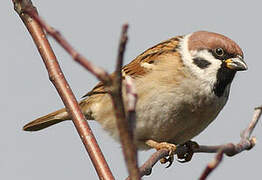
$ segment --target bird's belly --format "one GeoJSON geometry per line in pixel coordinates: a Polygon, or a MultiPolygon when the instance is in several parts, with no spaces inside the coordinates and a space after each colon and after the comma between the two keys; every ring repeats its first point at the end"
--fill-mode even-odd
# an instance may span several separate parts
{"type": "Polygon", "coordinates": [[[164,100],[161,104],[153,104],[145,108],[137,109],[138,116],[136,126],[137,124],[135,134],[139,148],[146,148],[146,146],[143,146],[144,141],[151,139],[160,142],[168,142],[176,144],[180,144],[185,142],[191,139],[205,129],[216,117],[225,104],[227,99],[227,98],[218,99],[216,96],[210,99],[206,99],[201,97],[194,103],[190,103],[180,102],[172,103],[169,99],[167,104],[164,100]],[[147,115],[150,114],[150,116],[147,115]]]}
{"type": "MultiPolygon", "coordinates": [[[[203,130],[214,120],[227,101],[229,91],[229,87],[224,96],[219,98],[214,95],[202,95],[184,92],[180,95],[178,92],[174,93],[173,92],[167,93],[165,88],[162,93],[160,88],[155,93],[153,90],[145,95],[138,98],[136,109],[136,117],[137,115],[134,132],[136,144],[139,149],[146,149],[150,148],[145,143],[146,140],[154,140],[160,142],[168,142],[176,144],[180,144],[189,140],[200,133],[203,130]],[[157,95],[161,93],[161,97],[157,95]],[[149,102],[151,103],[144,103],[149,102]]],[[[92,104],[91,110],[93,113],[94,119],[99,122],[106,131],[109,132],[112,137],[119,140],[119,136],[117,128],[115,116],[111,100],[109,95],[101,97],[100,102],[92,104]]],[[[192,89],[196,92],[202,92],[195,89],[192,89]]]]}

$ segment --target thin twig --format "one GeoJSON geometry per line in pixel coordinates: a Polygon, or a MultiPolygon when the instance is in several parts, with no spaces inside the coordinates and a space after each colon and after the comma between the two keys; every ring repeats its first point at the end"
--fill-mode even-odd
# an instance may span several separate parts
{"type": "Polygon", "coordinates": [[[132,180],[136,180],[140,179],[139,171],[137,163],[137,152],[136,147],[134,144],[132,133],[130,131],[129,124],[127,120],[127,117],[125,113],[125,108],[122,95],[122,72],[123,58],[126,45],[127,41],[127,32],[128,26],[126,23],[122,28],[122,34],[120,40],[118,52],[117,62],[116,69],[116,75],[114,79],[113,77],[113,85],[109,88],[112,90],[109,90],[112,100],[114,107],[116,117],[116,121],[122,146],[126,164],[128,169],[129,174],[132,180]]]}
{"type": "Polygon", "coordinates": [[[27,8],[37,16],[36,8],[32,4],[31,0],[13,0],[14,6],[16,11],[24,23],[32,37],[39,52],[44,62],[48,72],[50,80],[56,88],[72,119],[82,141],[92,161],[95,168],[100,179],[105,179],[110,180],[114,179],[114,178],[101,151],[91,130],[89,127],[84,115],[82,114],[75,97],[61,70],[54,53],[41,27],[37,21],[25,12],[27,12],[27,8]]]}
{"type": "MultiPolygon", "coordinates": [[[[262,113],[262,107],[257,107],[259,108],[256,108],[252,119],[247,128],[241,134],[241,139],[239,143],[235,144],[231,143],[220,145],[212,146],[200,145],[197,147],[193,147],[193,149],[190,149],[195,153],[217,153],[213,161],[209,163],[203,172],[199,180],[203,180],[219,165],[223,158],[223,154],[226,154],[228,156],[233,156],[240,153],[245,150],[249,150],[253,148],[254,147],[256,143],[256,139],[254,137],[250,138],[251,134],[253,131],[262,113]]],[[[162,150],[155,152],[140,168],[140,173],[141,177],[146,175],[150,175],[153,167],[156,163],[158,161],[162,158],[169,155],[169,151],[166,149],[162,149],[162,150]]],[[[178,146],[176,151],[175,154],[185,154],[189,152],[190,150],[185,146],[178,146]]]]}
{"type": "Polygon", "coordinates": [[[217,154],[213,161],[209,163],[201,175],[199,179],[201,180],[205,180],[208,176],[209,174],[213,172],[216,167],[220,164],[223,158],[223,154],[225,154],[229,156],[233,156],[245,150],[249,150],[253,148],[255,146],[256,142],[256,141],[255,137],[250,138],[251,135],[258,122],[259,119],[262,113],[262,108],[261,106],[256,108],[255,109],[252,120],[251,121],[248,126],[241,134],[241,139],[239,143],[235,145],[233,144],[228,144],[223,146],[218,149],[217,154]]]}
{"type": "Polygon", "coordinates": [[[105,84],[107,84],[107,83],[111,84],[111,80],[109,75],[106,71],[99,67],[94,65],[94,64],[89,61],[83,56],[74,49],[70,44],[62,35],[60,32],[49,25],[41,18],[33,8],[28,7],[23,11],[28,14],[38,22],[46,32],[54,38],[65,50],[66,51],[70,54],[72,58],[86,69],[96,76],[97,78],[105,84]]]}
{"type": "MultiPolygon", "coordinates": [[[[165,157],[169,155],[169,150],[165,149],[160,149],[162,150],[157,151],[151,155],[149,159],[139,168],[140,170],[140,177],[147,176],[149,176],[151,174],[153,167],[160,159],[165,157]]],[[[130,177],[127,177],[126,180],[130,180],[130,177]]]]}
{"type": "Polygon", "coordinates": [[[203,172],[200,178],[198,179],[201,180],[202,180],[206,179],[209,174],[219,165],[223,158],[223,152],[224,154],[223,150],[219,150],[219,153],[218,151],[215,157],[207,166],[203,172]]]}
{"type": "MultiPolygon", "coordinates": [[[[116,71],[119,75],[114,79],[111,78],[106,71],[101,68],[97,67],[90,62],[84,57],[75,50],[58,31],[53,28],[46,23],[44,21],[31,6],[27,6],[29,7],[23,9],[23,11],[31,16],[45,29],[47,33],[53,37],[72,57],[76,61],[92,73],[100,80],[102,81],[105,86],[110,87],[109,91],[112,96],[113,102],[115,105],[116,113],[118,118],[122,123],[121,119],[126,118],[123,104],[122,99],[122,78],[121,71],[123,60],[123,55],[125,50],[125,46],[127,39],[127,34],[126,36],[128,25],[123,25],[123,32],[121,38],[118,54],[117,69],[116,71]]],[[[139,179],[139,173],[137,163],[136,148],[133,143],[132,137],[129,132],[125,133],[126,129],[129,129],[128,126],[122,130],[122,125],[120,125],[120,134],[121,139],[125,139],[123,147],[126,161],[128,165],[129,173],[135,179],[139,179]],[[123,137],[121,134],[123,132],[123,137]]]]}

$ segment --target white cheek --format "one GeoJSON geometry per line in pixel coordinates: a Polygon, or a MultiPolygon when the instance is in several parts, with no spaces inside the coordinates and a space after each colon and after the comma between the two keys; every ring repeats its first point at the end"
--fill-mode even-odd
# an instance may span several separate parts
{"type": "Polygon", "coordinates": [[[187,35],[186,35],[180,45],[181,47],[180,49],[182,57],[184,61],[185,66],[189,67],[189,69],[193,75],[197,76],[197,78],[198,78],[204,82],[212,85],[216,82],[217,79],[216,76],[218,70],[221,66],[222,62],[221,61],[216,59],[206,50],[200,51],[201,52],[193,51],[189,52],[188,47],[188,38],[189,38],[191,34],[187,35]],[[202,69],[197,66],[193,63],[193,58],[196,57],[202,58],[208,60],[211,64],[206,68],[202,69]]]}

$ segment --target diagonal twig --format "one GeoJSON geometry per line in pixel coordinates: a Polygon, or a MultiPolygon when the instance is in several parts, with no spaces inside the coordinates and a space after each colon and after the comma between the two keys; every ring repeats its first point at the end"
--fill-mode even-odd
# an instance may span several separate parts
{"type": "Polygon", "coordinates": [[[28,9],[35,14],[37,14],[35,7],[33,7],[31,0],[13,0],[14,6],[16,11],[24,23],[33,39],[38,50],[44,62],[48,72],[50,80],[54,85],[58,92],[70,115],[85,147],[92,161],[98,175],[100,179],[112,180],[114,178],[101,151],[91,130],[86,120],[84,115],[82,114],[75,97],[61,70],[54,53],[41,27],[38,22],[34,20],[31,16],[26,13],[26,9],[28,9]]]}
{"type": "MultiPolygon", "coordinates": [[[[101,80],[106,87],[110,87],[109,92],[111,95],[113,100],[113,104],[117,104],[115,110],[120,126],[118,126],[120,133],[120,136],[123,141],[123,146],[125,158],[128,166],[129,173],[133,179],[140,179],[138,171],[137,161],[136,148],[133,143],[131,131],[127,131],[129,128],[127,123],[120,123],[126,121],[122,119],[127,117],[125,115],[122,99],[122,81],[121,69],[123,61],[123,55],[125,50],[125,46],[127,39],[127,31],[128,25],[124,25],[119,48],[118,55],[117,67],[118,75],[114,78],[101,68],[94,65],[90,62],[84,57],[75,50],[58,31],[53,28],[43,21],[43,19],[39,17],[35,9],[32,5],[31,1],[27,0],[22,0],[23,8],[18,7],[20,13],[18,14],[29,15],[35,21],[34,23],[39,25],[50,35],[71,55],[73,59],[92,73],[100,80],[101,80]],[[121,97],[120,99],[117,96],[121,97]]],[[[102,171],[108,173],[109,168],[105,169],[101,165],[102,171]]],[[[56,77],[50,76],[51,81],[55,83],[56,77]]],[[[113,179],[112,173],[110,178],[106,178],[99,175],[101,179],[113,179]]],[[[15,2],[21,2],[18,0],[12,0],[15,2]]],[[[131,117],[132,112],[127,118],[131,117]]],[[[61,71],[58,75],[62,75],[61,71]]],[[[104,164],[107,166],[106,161],[104,164]]],[[[70,87],[67,84],[66,87],[70,87]]],[[[22,18],[23,22],[25,20],[22,18]]],[[[16,3],[16,5],[20,3],[16,3]]]]}
{"type": "Polygon", "coordinates": [[[65,51],[69,53],[73,59],[83,67],[89,71],[93,74],[101,81],[106,84],[111,84],[111,80],[109,74],[103,69],[97,66],[96,66],[75,50],[70,44],[62,35],[60,32],[49,25],[41,18],[35,10],[35,8],[30,6],[27,6],[23,11],[31,16],[36,21],[41,25],[43,29],[57,41],[65,50],[65,51]]]}
{"type": "MultiPolygon", "coordinates": [[[[126,164],[128,169],[128,171],[132,180],[136,180],[140,179],[139,171],[137,161],[137,150],[135,145],[134,144],[133,138],[131,130],[132,130],[129,126],[128,120],[125,112],[125,108],[123,99],[122,94],[122,73],[123,57],[126,45],[127,39],[127,33],[128,25],[124,24],[122,28],[122,36],[121,36],[119,45],[117,61],[116,70],[116,74],[115,78],[112,79],[113,83],[113,84],[110,88],[109,92],[111,96],[114,108],[115,109],[116,121],[122,146],[126,164]]],[[[131,116],[131,114],[128,115],[131,116]]]]}

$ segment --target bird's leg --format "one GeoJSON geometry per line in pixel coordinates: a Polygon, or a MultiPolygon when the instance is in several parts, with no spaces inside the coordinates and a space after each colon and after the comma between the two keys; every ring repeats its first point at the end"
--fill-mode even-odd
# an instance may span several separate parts
{"type": "Polygon", "coordinates": [[[163,142],[159,143],[153,140],[148,140],[147,139],[146,144],[149,146],[157,150],[157,151],[163,149],[165,149],[169,150],[169,156],[166,158],[164,158],[160,159],[160,163],[164,164],[165,163],[169,162],[169,164],[166,168],[170,167],[172,164],[174,160],[174,154],[176,150],[176,146],[177,145],[166,142],[163,142]]]}
{"type": "Polygon", "coordinates": [[[194,149],[200,148],[199,147],[199,146],[196,142],[189,140],[191,141],[187,141],[186,143],[179,145],[182,146],[186,146],[188,150],[187,152],[182,154],[178,153],[177,155],[178,159],[183,159],[181,160],[177,160],[181,163],[189,162],[192,158],[194,153],[194,149]]]}

